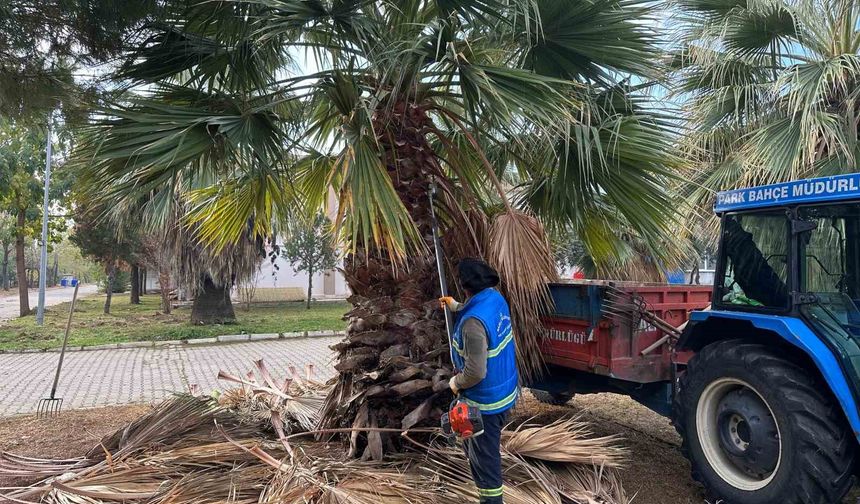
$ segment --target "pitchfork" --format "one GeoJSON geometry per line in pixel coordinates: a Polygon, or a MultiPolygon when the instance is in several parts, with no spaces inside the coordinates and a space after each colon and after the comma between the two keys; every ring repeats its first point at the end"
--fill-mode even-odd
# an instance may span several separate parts
{"type": "Polygon", "coordinates": [[[63,342],[55,375],[51,391],[49,397],[40,400],[37,407],[37,417],[53,417],[59,414],[62,407],[63,399],[55,397],[68,340],[72,318],[74,312],[79,285],[79,281],[75,286],[72,300],[65,330],[63,342]]]}

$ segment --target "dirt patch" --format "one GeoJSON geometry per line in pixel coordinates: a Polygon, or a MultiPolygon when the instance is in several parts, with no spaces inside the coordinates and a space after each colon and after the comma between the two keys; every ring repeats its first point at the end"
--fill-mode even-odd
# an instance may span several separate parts
{"type": "MultiPolygon", "coordinates": [[[[0,451],[5,451],[25,456],[50,459],[78,457],[85,453],[104,437],[150,410],[150,406],[142,405],[132,405],[91,409],[74,410],[62,412],[58,417],[49,419],[39,419],[32,415],[18,416],[0,419],[0,451]]],[[[28,482],[0,475],[0,487],[22,485],[28,482]]]]}
{"type": "Polygon", "coordinates": [[[689,465],[679,452],[680,440],[668,420],[640,405],[627,397],[613,394],[601,394],[578,396],[566,406],[552,406],[539,403],[527,392],[514,412],[514,420],[534,417],[541,422],[548,422],[565,415],[576,415],[591,424],[595,435],[620,435],[632,454],[630,465],[620,473],[625,488],[629,495],[635,495],[634,503],[651,504],[701,504],[705,502],[702,489],[691,480],[689,465]]]}

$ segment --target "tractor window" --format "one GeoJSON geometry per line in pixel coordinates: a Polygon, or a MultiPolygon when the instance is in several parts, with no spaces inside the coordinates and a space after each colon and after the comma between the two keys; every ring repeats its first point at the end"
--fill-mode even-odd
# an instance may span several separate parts
{"type": "Polygon", "coordinates": [[[858,230],[860,230],[860,205],[854,204],[805,207],[800,209],[800,218],[810,223],[814,229],[804,232],[801,236],[801,284],[804,291],[816,294],[818,300],[815,309],[824,310],[841,325],[856,332],[860,317],[856,304],[860,299],[860,277],[857,272],[860,267],[860,254],[858,254],[858,230]]]}
{"type": "Polygon", "coordinates": [[[858,283],[858,228],[860,221],[860,205],[834,205],[800,208],[800,218],[815,224],[815,228],[805,233],[802,237],[803,256],[801,275],[804,290],[808,292],[829,293],[844,293],[856,300],[860,295],[860,289],[858,283]]]}
{"type": "Polygon", "coordinates": [[[723,248],[726,258],[725,273],[722,286],[722,302],[730,304],[753,307],[776,308],[786,308],[788,304],[788,293],[787,284],[789,237],[788,219],[784,211],[770,211],[753,214],[729,214],[724,221],[723,236],[723,248]]]}

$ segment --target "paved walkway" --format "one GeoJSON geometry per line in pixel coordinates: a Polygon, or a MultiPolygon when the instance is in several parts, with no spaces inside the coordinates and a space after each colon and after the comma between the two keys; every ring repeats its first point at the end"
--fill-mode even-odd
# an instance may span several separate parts
{"type": "MultiPolygon", "coordinates": [[[[187,392],[191,384],[198,384],[204,392],[233,385],[218,382],[217,376],[219,369],[243,376],[253,368],[253,361],[262,358],[276,378],[286,377],[287,367],[291,365],[301,370],[308,364],[314,364],[317,379],[326,379],[334,375],[332,364],[333,353],[328,347],[340,341],[340,337],[313,337],[203,346],[171,346],[67,352],[56,396],[64,398],[63,409],[70,409],[145,402],[163,399],[173,392],[187,392]]],[[[34,412],[40,399],[48,396],[59,356],[57,352],[42,353],[0,354],[0,417],[34,412]]]]}
{"type": "MultiPolygon", "coordinates": [[[[19,313],[19,301],[17,287],[7,293],[3,292],[0,296],[0,321],[17,317],[19,313]]],[[[56,287],[46,289],[46,306],[51,306],[65,302],[71,301],[74,288],[68,288],[56,287]]],[[[99,288],[94,284],[81,284],[78,295],[79,299],[85,297],[92,295],[97,294],[99,288]]],[[[29,289],[30,308],[35,312],[38,306],[38,289],[29,289]]]]}

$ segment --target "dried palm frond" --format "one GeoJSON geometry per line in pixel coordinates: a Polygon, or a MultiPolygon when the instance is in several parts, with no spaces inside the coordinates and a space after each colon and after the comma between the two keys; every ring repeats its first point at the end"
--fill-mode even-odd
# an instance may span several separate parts
{"type": "Polygon", "coordinates": [[[92,502],[136,500],[145,500],[155,498],[162,488],[170,481],[171,477],[180,476],[171,471],[157,466],[135,466],[128,468],[97,474],[86,477],[63,482],[55,480],[50,484],[53,488],[53,498],[60,500],[64,499],[73,500],[82,497],[90,498],[92,502]]]}
{"type": "Polygon", "coordinates": [[[629,504],[633,498],[628,497],[619,480],[617,474],[603,467],[589,467],[577,465],[563,464],[565,465],[553,465],[550,469],[556,478],[557,487],[561,494],[572,501],[593,504],[629,504]]]}
{"type": "Polygon", "coordinates": [[[510,306],[517,350],[517,360],[522,378],[527,381],[541,374],[545,367],[540,349],[542,318],[552,310],[552,301],[546,283],[557,280],[558,275],[550,244],[541,222],[532,215],[513,209],[508,210],[496,216],[489,231],[486,248],[488,261],[499,273],[502,280],[501,288],[510,306]]]}
{"type": "Polygon", "coordinates": [[[167,445],[178,443],[184,446],[192,446],[206,442],[211,439],[214,424],[216,421],[227,429],[233,435],[240,438],[251,437],[259,431],[258,425],[242,424],[234,413],[222,408],[212,399],[181,395],[166,401],[150,412],[104,439],[87,453],[87,458],[97,461],[103,460],[108,452],[116,460],[148,448],[156,442],[167,445]]]}
{"type": "Polygon", "coordinates": [[[329,389],[326,385],[312,380],[310,376],[303,378],[297,373],[294,368],[290,368],[291,376],[284,381],[279,383],[273,378],[262,360],[255,361],[256,373],[252,371],[244,378],[233,375],[224,371],[219,372],[218,379],[241,384],[242,388],[229,390],[219,397],[219,403],[224,406],[228,406],[247,415],[260,420],[270,418],[275,429],[285,428],[288,432],[294,427],[309,431],[318,425],[321,411],[329,389]]]}
{"type": "MultiPolygon", "coordinates": [[[[227,502],[234,504],[453,504],[478,501],[467,458],[460,449],[444,443],[421,444],[406,437],[415,447],[381,461],[362,461],[344,457],[344,443],[297,442],[302,434],[311,439],[320,432],[313,431],[270,439],[261,438],[263,423],[248,422],[244,414],[228,410],[209,399],[180,395],[107,438],[87,458],[54,461],[8,456],[3,457],[20,475],[45,478],[36,484],[3,495],[10,500],[59,504],[109,504],[138,501],[153,504],[211,504],[227,502]],[[64,468],[75,469],[59,474],[64,468]]],[[[612,469],[623,461],[624,454],[613,437],[590,439],[591,433],[585,424],[575,419],[563,419],[544,428],[529,424],[504,433],[502,458],[506,501],[515,504],[625,504],[629,502],[612,469]]],[[[255,380],[259,390],[268,389],[273,382],[260,367],[263,385],[255,380]]],[[[284,384],[274,396],[278,398],[291,387],[284,384]]],[[[313,385],[304,384],[304,391],[314,389],[313,385]]]]}
{"type": "Polygon", "coordinates": [[[86,458],[79,458],[60,460],[53,460],[27,457],[5,452],[0,452],[0,475],[15,476],[26,475],[43,477],[62,474],[76,470],[90,465],[86,458]]]}
{"type": "Polygon", "coordinates": [[[620,437],[615,436],[594,437],[588,423],[570,417],[559,419],[548,425],[524,424],[512,430],[502,431],[501,448],[512,455],[552,462],[560,462],[572,464],[584,464],[602,467],[622,467],[626,463],[629,456],[628,451],[619,444],[620,437]]]}

